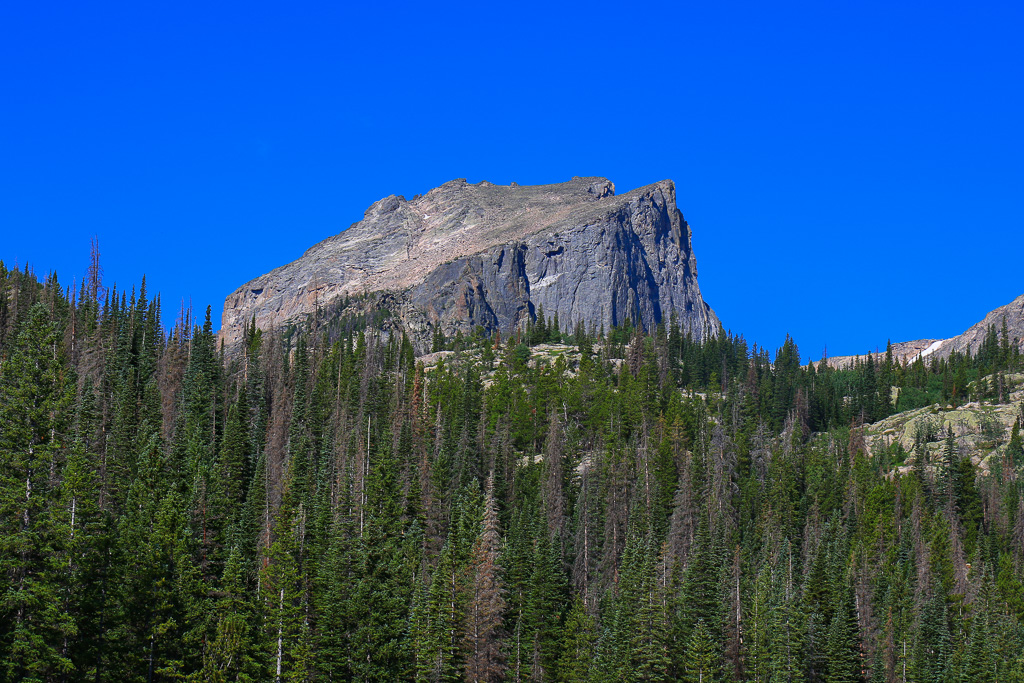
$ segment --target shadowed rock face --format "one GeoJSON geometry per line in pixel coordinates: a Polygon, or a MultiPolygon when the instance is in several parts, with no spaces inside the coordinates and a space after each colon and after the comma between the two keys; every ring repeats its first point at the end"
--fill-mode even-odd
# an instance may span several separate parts
{"type": "Polygon", "coordinates": [[[247,283],[226,298],[221,334],[229,348],[241,338],[243,326],[255,316],[258,328],[269,329],[304,320],[316,307],[326,308],[341,297],[376,293],[386,297],[389,309],[421,350],[435,328],[449,336],[481,327],[506,334],[543,311],[547,318],[557,314],[563,330],[579,324],[606,329],[625,320],[640,321],[648,329],[673,315],[697,338],[717,333],[719,321],[700,295],[689,227],[676,206],[674,183],[665,180],[615,197],[613,184],[604,178],[575,178],[567,183],[539,186],[497,186],[484,182],[474,185],[456,179],[410,201],[394,194],[371,205],[360,222],[309,249],[301,258],[247,283]]]}

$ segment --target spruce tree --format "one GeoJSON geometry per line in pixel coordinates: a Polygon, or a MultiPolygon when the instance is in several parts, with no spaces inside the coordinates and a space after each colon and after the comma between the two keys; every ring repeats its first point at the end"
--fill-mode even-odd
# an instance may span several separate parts
{"type": "Polygon", "coordinates": [[[683,658],[683,680],[687,683],[714,683],[719,680],[720,668],[720,643],[716,641],[703,619],[699,619],[694,627],[683,658]]]}
{"type": "Polygon", "coordinates": [[[577,596],[566,618],[563,641],[558,667],[559,674],[565,683],[587,683],[590,679],[593,663],[596,637],[594,620],[587,612],[582,599],[577,596]]]}
{"type": "Polygon", "coordinates": [[[8,586],[0,599],[0,655],[6,676],[11,680],[41,680],[69,673],[71,666],[64,643],[76,628],[59,596],[62,582],[68,579],[63,567],[54,566],[63,555],[70,539],[61,531],[58,519],[60,484],[69,445],[74,391],[74,371],[66,363],[60,332],[43,303],[32,307],[18,333],[12,353],[0,368],[0,458],[5,464],[0,470],[0,570],[8,586]]]}

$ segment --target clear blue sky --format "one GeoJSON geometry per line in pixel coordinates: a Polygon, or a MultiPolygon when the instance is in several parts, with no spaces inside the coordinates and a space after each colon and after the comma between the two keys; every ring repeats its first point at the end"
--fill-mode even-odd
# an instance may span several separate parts
{"type": "Polygon", "coordinates": [[[806,357],[867,351],[887,341],[952,336],[1024,291],[1024,59],[1020,48],[1024,14],[1020,2],[815,2],[576,3],[371,3],[11,2],[0,6],[0,257],[79,282],[87,267],[90,238],[98,234],[107,284],[131,285],[147,274],[150,288],[163,292],[167,323],[185,298],[199,311],[212,303],[217,324],[224,297],[245,281],[299,256],[307,247],[358,220],[368,204],[392,192],[412,197],[454,177],[525,184],[556,182],[578,175],[606,175],[621,192],[665,178],[676,180],[680,205],[693,230],[702,292],[728,327],[774,350],[790,332],[806,357]]]}

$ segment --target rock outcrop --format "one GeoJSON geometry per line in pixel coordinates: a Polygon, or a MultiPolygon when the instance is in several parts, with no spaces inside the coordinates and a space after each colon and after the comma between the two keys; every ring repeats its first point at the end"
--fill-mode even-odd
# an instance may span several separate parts
{"type": "Polygon", "coordinates": [[[244,325],[255,317],[257,328],[268,329],[303,323],[314,310],[325,310],[350,297],[361,297],[386,307],[422,351],[434,329],[448,336],[478,327],[507,334],[543,311],[546,317],[557,315],[562,329],[571,329],[578,323],[605,330],[628,319],[649,328],[673,315],[697,338],[717,334],[719,320],[701,297],[689,227],[676,205],[674,183],[665,180],[615,197],[613,184],[604,178],[575,178],[567,183],[540,186],[499,186],[456,179],[411,200],[393,194],[369,206],[362,221],[310,248],[302,257],[242,286],[226,299],[220,334],[229,348],[240,341],[244,325]]]}

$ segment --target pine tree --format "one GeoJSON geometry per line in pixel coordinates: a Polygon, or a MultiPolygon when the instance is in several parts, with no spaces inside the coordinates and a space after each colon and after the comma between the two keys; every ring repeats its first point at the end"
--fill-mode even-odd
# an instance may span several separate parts
{"type": "Polygon", "coordinates": [[[357,560],[353,593],[353,607],[360,616],[351,636],[353,678],[368,680],[393,680],[406,677],[412,668],[412,650],[407,628],[413,583],[412,568],[408,560],[412,544],[420,539],[404,534],[401,525],[402,510],[397,483],[397,468],[386,443],[376,455],[367,482],[367,509],[364,527],[356,551],[357,560]]]}
{"type": "Polygon", "coordinates": [[[351,649],[349,635],[359,617],[353,602],[357,565],[356,545],[357,539],[355,516],[351,514],[350,486],[346,480],[338,509],[338,514],[329,533],[330,540],[325,556],[318,568],[315,599],[319,633],[317,647],[320,663],[318,668],[323,675],[332,680],[351,678],[351,649]]]}
{"type": "Polygon", "coordinates": [[[529,587],[523,608],[523,617],[526,635],[530,639],[532,654],[532,677],[539,680],[552,680],[556,678],[567,587],[558,545],[542,533],[535,543],[533,571],[528,583],[529,587]]]}
{"type": "Polygon", "coordinates": [[[707,515],[702,515],[699,523],[695,549],[687,571],[683,589],[683,636],[688,639],[697,622],[702,620],[712,639],[716,642],[721,641],[721,622],[723,614],[723,602],[720,590],[721,566],[708,527],[707,515]]]}
{"type": "Polygon", "coordinates": [[[827,673],[824,680],[828,683],[856,683],[861,680],[860,671],[858,640],[859,636],[853,610],[852,601],[845,590],[841,590],[838,602],[835,606],[826,636],[825,650],[827,659],[827,673]]]}
{"type": "Polygon", "coordinates": [[[266,655],[270,660],[275,681],[302,680],[308,673],[307,664],[299,655],[298,649],[308,606],[302,550],[302,540],[306,519],[305,508],[300,504],[296,510],[284,508],[280,511],[274,540],[266,554],[265,564],[260,577],[260,591],[263,602],[266,630],[261,639],[268,648],[266,655]]]}
{"type": "Polygon", "coordinates": [[[769,642],[770,670],[774,679],[795,683],[802,683],[805,679],[806,666],[804,645],[807,641],[808,619],[800,598],[795,589],[793,567],[794,560],[789,543],[785,541],[781,550],[778,574],[782,580],[777,582],[770,621],[771,633],[769,642]]]}
{"type": "Polygon", "coordinates": [[[683,660],[683,680],[687,683],[713,683],[719,679],[720,665],[720,644],[714,638],[710,630],[703,619],[699,619],[693,629],[683,660]]]}
{"type": "Polygon", "coordinates": [[[558,669],[561,679],[567,683],[587,683],[590,679],[591,668],[593,663],[596,637],[594,620],[587,612],[582,599],[577,595],[566,619],[564,635],[558,669]]]}
{"type": "Polygon", "coordinates": [[[671,664],[668,648],[669,625],[666,601],[663,587],[658,585],[658,555],[651,534],[647,533],[642,549],[642,560],[637,595],[638,603],[633,621],[634,627],[630,644],[633,675],[640,681],[668,681],[668,674],[671,664]]]}
{"type": "Polygon", "coordinates": [[[76,628],[65,610],[66,604],[58,598],[61,580],[67,579],[64,569],[53,566],[69,539],[57,533],[54,507],[58,500],[71,422],[75,375],[66,363],[60,333],[43,304],[34,305],[17,335],[12,354],[0,367],[0,459],[5,463],[0,470],[0,572],[8,583],[0,602],[0,657],[9,680],[52,678],[72,671],[64,643],[76,628]]]}
{"type": "Polygon", "coordinates": [[[914,654],[915,660],[913,669],[920,681],[948,681],[952,673],[950,663],[952,654],[948,621],[948,611],[945,596],[941,594],[937,585],[933,587],[934,594],[924,606],[921,612],[919,632],[914,654]]]}
{"type": "Polygon", "coordinates": [[[500,539],[497,509],[494,494],[492,476],[488,481],[481,532],[474,545],[468,572],[470,579],[470,597],[466,610],[466,617],[462,642],[465,661],[465,679],[473,683],[501,680],[503,676],[504,660],[502,645],[502,616],[505,610],[504,590],[501,580],[501,568],[498,562],[500,550],[500,539]]]}
{"type": "Polygon", "coordinates": [[[220,596],[210,613],[216,624],[215,636],[204,655],[203,676],[205,680],[246,682],[266,680],[269,675],[265,653],[258,627],[262,615],[251,599],[245,576],[242,555],[235,547],[229,554],[221,584],[220,596]]]}
{"type": "Polygon", "coordinates": [[[58,522],[55,528],[56,537],[66,539],[63,553],[56,554],[53,559],[59,565],[63,608],[74,621],[75,631],[63,640],[61,649],[65,651],[79,676],[86,675],[95,664],[105,637],[102,627],[102,616],[104,609],[105,550],[110,541],[109,519],[102,516],[98,506],[99,486],[94,467],[95,455],[87,453],[80,441],[75,443],[67,458],[59,495],[58,522]]]}
{"type": "Polygon", "coordinates": [[[421,681],[455,681],[460,679],[459,644],[456,634],[460,632],[460,624],[465,618],[463,613],[465,570],[458,556],[458,543],[453,532],[443,548],[429,586],[418,605],[420,627],[416,635],[417,644],[416,659],[417,663],[416,680],[421,681]]]}
{"type": "Polygon", "coordinates": [[[1014,466],[1018,466],[1024,462],[1024,440],[1022,440],[1020,432],[1020,422],[1018,420],[1013,423],[1011,430],[1011,437],[1007,447],[1007,457],[1014,466]]]}

